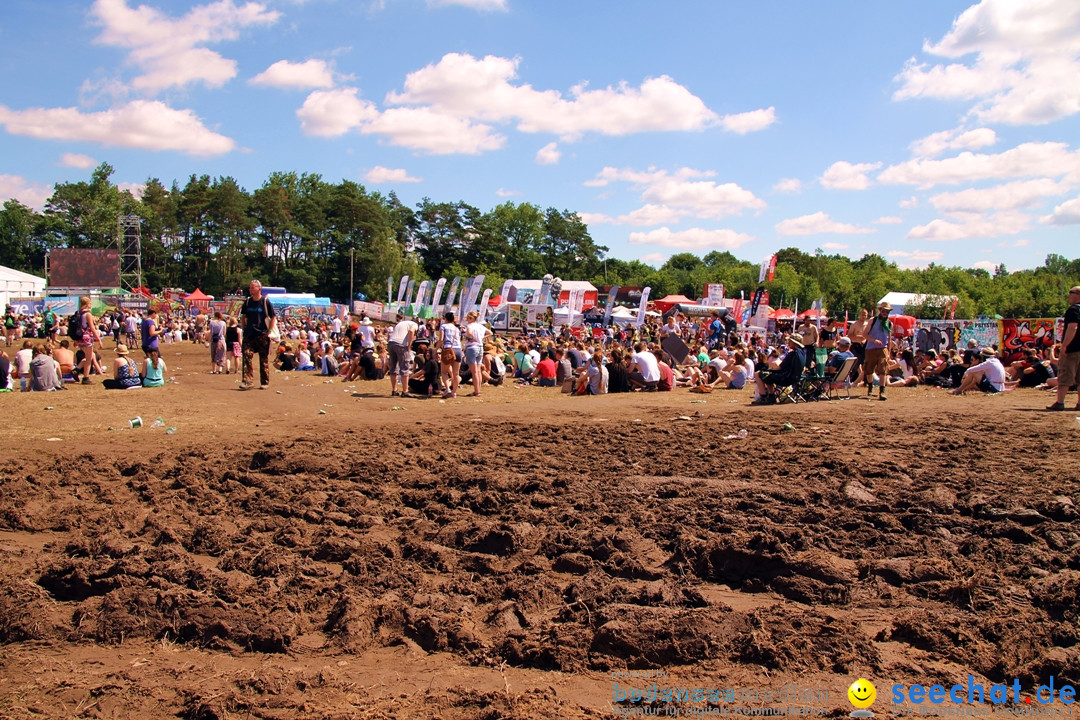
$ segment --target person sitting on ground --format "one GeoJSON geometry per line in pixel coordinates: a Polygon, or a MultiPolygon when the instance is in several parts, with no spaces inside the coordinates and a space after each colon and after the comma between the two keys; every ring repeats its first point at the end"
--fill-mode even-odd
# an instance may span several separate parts
{"type": "Polygon", "coordinates": [[[635,390],[656,390],[662,377],[656,355],[648,351],[644,342],[638,341],[634,346],[634,354],[629,363],[629,380],[631,387],[635,390]]]}
{"type": "Polygon", "coordinates": [[[144,361],[142,371],[142,385],[145,387],[159,387],[164,385],[164,375],[167,370],[165,361],[160,358],[160,349],[155,347],[150,352],[144,361]]]}
{"type": "Polygon", "coordinates": [[[748,378],[745,361],[745,357],[741,351],[736,351],[732,362],[722,370],[720,370],[716,379],[710,385],[713,389],[720,387],[724,389],[739,390],[745,387],[748,378]]]}
{"type": "Polygon", "coordinates": [[[617,345],[611,349],[610,360],[605,367],[608,372],[608,393],[625,393],[630,392],[632,388],[629,379],[629,370],[626,363],[625,352],[621,346],[617,345]]]}
{"type": "Polygon", "coordinates": [[[519,379],[528,379],[533,373],[535,367],[527,345],[523,343],[518,345],[518,349],[514,354],[515,377],[519,379]]]}
{"type": "Polygon", "coordinates": [[[908,387],[913,387],[919,384],[913,353],[906,349],[901,352],[899,360],[890,360],[887,365],[887,372],[885,381],[889,387],[903,386],[908,387]]]}
{"type": "Polygon", "coordinates": [[[60,376],[60,366],[51,355],[48,346],[40,344],[33,348],[33,357],[30,363],[29,371],[30,379],[30,390],[35,391],[49,391],[65,389],[60,376]]]}
{"type": "Polygon", "coordinates": [[[554,357],[556,365],[556,385],[562,387],[565,381],[574,376],[574,370],[568,354],[562,346],[555,348],[554,357]]]}
{"type": "Polygon", "coordinates": [[[549,350],[537,365],[525,384],[535,381],[540,387],[556,387],[557,368],[555,360],[555,351],[549,350]]]}
{"type": "Polygon", "coordinates": [[[794,385],[799,381],[806,365],[806,354],[804,349],[801,335],[793,332],[787,339],[788,351],[776,370],[768,370],[757,373],[755,380],[755,386],[756,390],[754,404],[760,405],[775,403],[778,389],[794,385]]]}
{"type": "Polygon", "coordinates": [[[307,345],[304,341],[298,344],[298,350],[296,354],[296,371],[315,371],[316,367],[313,362],[307,345]]]}
{"type": "Polygon", "coordinates": [[[441,370],[436,351],[430,349],[426,341],[415,344],[416,349],[415,356],[416,368],[409,376],[407,382],[408,393],[414,395],[422,397],[434,396],[441,394],[440,378],[441,370]]]}
{"type": "Polygon", "coordinates": [[[280,371],[291,371],[296,369],[296,358],[289,344],[282,342],[279,346],[275,359],[273,363],[274,367],[280,371]]]}
{"type": "Polygon", "coordinates": [[[609,376],[608,369],[604,363],[603,353],[595,352],[583,367],[577,371],[573,395],[600,395],[609,393],[609,376]]]}
{"type": "Polygon", "coordinates": [[[959,396],[969,391],[978,390],[988,393],[995,393],[1005,391],[1006,371],[997,356],[997,352],[992,347],[985,347],[982,351],[983,362],[971,366],[965,371],[960,386],[951,392],[959,396]]]}
{"type": "Polygon", "coordinates": [[[489,343],[484,345],[482,363],[482,377],[483,383],[493,386],[498,386],[502,384],[505,377],[505,365],[497,351],[495,345],[489,343]]]}
{"type": "Polygon", "coordinates": [[[672,391],[676,383],[676,379],[673,368],[665,360],[663,351],[655,347],[652,351],[657,361],[658,368],[660,372],[660,378],[657,384],[657,391],[672,391]]]}
{"type": "Polygon", "coordinates": [[[1029,347],[1025,352],[1024,360],[1013,363],[1010,367],[1012,378],[1005,383],[1010,387],[1034,388],[1044,384],[1052,377],[1052,373],[1049,362],[1041,359],[1037,351],[1029,347]]]}
{"type": "Polygon", "coordinates": [[[11,392],[11,366],[10,361],[6,352],[0,349],[0,392],[11,392]]]}
{"type": "Polygon", "coordinates": [[[70,343],[68,339],[64,338],[60,342],[59,346],[54,348],[52,354],[54,359],[60,364],[61,372],[61,378],[76,381],[75,370],[76,363],[74,354],[70,348],[70,343]]]}
{"type": "Polygon", "coordinates": [[[130,389],[142,386],[142,380],[136,363],[129,355],[129,351],[126,345],[120,343],[116,348],[116,357],[113,362],[113,378],[104,380],[103,384],[106,389],[130,389]]]}

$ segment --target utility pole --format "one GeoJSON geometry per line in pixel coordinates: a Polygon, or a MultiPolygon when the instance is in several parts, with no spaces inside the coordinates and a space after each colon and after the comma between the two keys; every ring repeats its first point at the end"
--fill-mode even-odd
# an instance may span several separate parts
{"type": "Polygon", "coordinates": [[[350,283],[348,303],[348,311],[351,312],[353,308],[353,301],[354,295],[353,291],[354,273],[354,248],[350,247],[350,283]]]}

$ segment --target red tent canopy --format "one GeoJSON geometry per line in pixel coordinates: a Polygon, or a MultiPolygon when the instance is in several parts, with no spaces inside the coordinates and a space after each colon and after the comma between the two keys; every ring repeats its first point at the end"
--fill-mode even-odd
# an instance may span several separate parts
{"type": "Polygon", "coordinates": [[[916,318],[905,315],[894,315],[889,318],[893,326],[893,336],[898,337],[913,336],[915,333],[916,318]]]}
{"type": "Polygon", "coordinates": [[[209,301],[213,299],[209,296],[203,293],[200,289],[196,288],[193,292],[186,295],[183,299],[190,302],[197,301],[209,301]]]}
{"type": "Polygon", "coordinates": [[[815,308],[811,308],[803,312],[798,315],[802,318],[810,318],[815,319],[820,315],[823,319],[829,317],[827,313],[815,308]]]}
{"type": "Polygon", "coordinates": [[[779,308],[772,310],[769,314],[770,319],[785,320],[794,319],[795,315],[793,310],[786,308],[779,308]]]}
{"type": "Polygon", "coordinates": [[[499,307],[504,302],[501,295],[497,295],[490,297],[488,302],[490,307],[499,307]]]}
{"type": "Polygon", "coordinates": [[[672,307],[679,304],[684,304],[695,305],[696,301],[681,295],[669,295],[664,298],[658,299],[653,302],[655,308],[662,313],[666,312],[672,307]]]}

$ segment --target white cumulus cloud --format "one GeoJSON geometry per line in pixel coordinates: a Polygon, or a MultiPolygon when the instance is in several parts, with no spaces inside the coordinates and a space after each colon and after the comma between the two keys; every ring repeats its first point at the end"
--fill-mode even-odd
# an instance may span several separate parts
{"type": "Polygon", "coordinates": [[[852,190],[861,190],[869,188],[872,182],[866,173],[881,167],[881,163],[861,163],[855,164],[844,161],[838,161],[829,167],[821,178],[821,182],[824,187],[829,189],[852,190]]]}
{"type": "Polygon", "coordinates": [[[428,4],[432,6],[460,6],[481,11],[504,11],[508,10],[508,0],[428,0],[428,4]]]}
{"type": "MultiPolygon", "coordinates": [[[[715,174],[683,167],[673,173],[652,169],[645,171],[605,167],[595,178],[587,182],[586,186],[603,187],[615,182],[627,182],[641,191],[640,199],[648,205],[661,206],[695,217],[717,219],[725,216],[741,214],[745,210],[759,210],[766,206],[765,202],[751,192],[734,183],[717,183],[713,180],[698,180],[715,174]]],[[[643,213],[657,213],[659,209],[653,208],[643,213]]]]}
{"type": "Polygon", "coordinates": [[[966,214],[959,214],[952,220],[936,219],[924,225],[914,227],[906,234],[909,239],[937,241],[949,241],[998,237],[1002,235],[1014,235],[1027,230],[1030,224],[1030,219],[1027,215],[1013,211],[1007,211],[986,215],[976,213],[966,214]]]}
{"type": "Polygon", "coordinates": [[[1041,222],[1056,225],[1073,225],[1080,224],[1080,196],[1067,201],[1055,207],[1051,214],[1041,218],[1041,222]]]}
{"type": "Polygon", "coordinates": [[[669,256],[665,254],[657,252],[658,253],[649,253],[638,258],[639,262],[656,267],[662,266],[667,260],[669,256]]]}
{"type": "Polygon", "coordinates": [[[84,113],[75,108],[37,108],[15,111],[0,105],[0,123],[9,133],[43,139],[95,142],[107,146],[157,150],[174,150],[197,156],[214,156],[232,151],[235,147],[234,140],[207,129],[199,118],[190,110],[176,110],[159,101],[138,100],[107,111],[84,113]]]}
{"type": "Polygon", "coordinates": [[[548,165],[557,164],[561,157],[561,153],[556,142],[550,142],[539,150],[536,155],[535,160],[537,164],[548,165]]]}
{"type": "Polygon", "coordinates": [[[1072,185],[1044,178],[1027,181],[1018,181],[987,188],[974,188],[954,193],[941,193],[930,198],[930,203],[943,213],[983,212],[1026,208],[1040,205],[1048,198],[1062,195],[1069,191],[1072,185]]]}
{"type": "Polygon", "coordinates": [[[82,169],[86,169],[96,167],[99,163],[93,158],[85,154],[67,153],[63,153],[58,164],[62,167],[70,167],[82,169]]]}
{"type": "Polygon", "coordinates": [[[834,221],[824,212],[819,212],[799,217],[783,220],[774,227],[780,235],[797,236],[828,234],[868,234],[876,231],[873,229],[834,221]]]}
{"type": "Polygon", "coordinates": [[[380,166],[375,166],[368,171],[364,176],[364,180],[371,184],[402,183],[415,183],[422,182],[422,178],[410,176],[406,169],[393,169],[380,166]]]}
{"type": "Polygon", "coordinates": [[[793,178],[783,178],[772,187],[774,191],[782,193],[800,193],[802,188],[802,183],[799,179],[793,178]]]}
{"type": "Polygon", "coordinates": [[[1054,177],[1069,176],[1072,181],[1080,181],[1080,151],[1070,151],[1067,144],[1052,142],[1022,144],[997,154],[963,152],[954,157],[938,160],[918,158],[888,167],[878,175],[877,180],[885,184],[909,184],[928,188],[938,184],[957,184],[997,178],[1042,177],[1054,177]]]}
{"type": "Polygon", "coordinates": [[[249,81],[251,84],[286,89],[305,89],[330,88],[334,86],[333,72],[329,64],[323,60],[311,59],[301,63],[295,63],[285,60],[277,61],[249,81]]]}
{"type": "Polygon", "coordinates": [[[894,99],[925,98],[973,100],[971,114],[986,122],[998,122],[1017,125],[1048,123],[1080,112],[1080,40],[1080,4],[1072,0],[982,0],[963,12],[955,21],[950,31],[937,43],[926,42],[923,49],[925,53],[957,62],[931,64],[911,59],[897,77],[900,86],[894,95],[894,99]]]}
{"type": "Polygon", "coordinates": [[[963,131],[958,129],[939,132],[920,139],[911,144],[912,151],[919,157],[934,157],[948,150],[978,149],[995,144],[998,138],[995,132],[988,128],[979,128],[973,130],[963,131]]]}
{"type": "Polygon", "coordinates": [[[776,115],[774,106],[766,109],[760,109],[743,113],[727,115],[721,119],[721,124],[726,130],[739,134],[745,134],[762,130],[776,122],[776,115]]]}
{"type": "Polygon", "coordinates": [[[335,137],[340,136],[379,117],[379,111],[372,103],[358,97],[359,90],[355,88],[341,88],[333,90],[317,91],[311,93],[297,112],[303,132],[308,135],[324,137],[335,137]]]}
{"type": "Polygon", "coordinates": [[[0,203],[13,199],[29,207],[39,211],[43,210],[47,201],[52,195],[54,190],[53,186],[30,181],[20,176],[4,174],[0,174],[0,203]]]}
{"type": "MultiPolygon", "coordinates": [[[[667,76],[646,79],[637,88],[626,83],[593,90],[583,83],[572,87],[567,96],[557,90],[538,90],[526,83],[517,82],[519,60],[488,55],[479,59],[467,54],[448,53],[439,61],[407,75],[402,92],[393,92],[387,95],[387,104],[428,106],[441,112],[489,122],[516,122],[518,131],[532,133],[551,133],[566,139],[574,139],[588,132],[610,135],[623,135],[642,132],[702,130],[719,122],[718,116],[686,88],[667,76]]],[[[748,120],[742,124],[748,126],[756,121],[748,120]]]]}
{"type": "Polygon", "coordinates": [[[884,216],[872,221],[876,224],[882,225],[895,224],[899,224],[903,222],[902,218],[895,216],[884,216]]]}
{"type": "Polygon", "coordinates": [[[943,252],[918,250],[910,251],[894,250],[886,253],[886,257],[892,257],[910,260],[917,262],[937,262],[943,260],[945,256],[943,252]]]}
{"type": "Polygon", "coordinates": [[[711,229],[693,228],[682,231],[674,232],[665,226],[648,232],[635,232],[630,234],[629,243],[633,245],[650,244],[690,251],[732,250],[756,239],[752,236],[729,229],[711,229]]]}
{"type": "Polygon", "coordinates": [[[279,19],[281,13],[267,9],[262,3],[253,2],[237,5],[231,0],[222,0],[193,7],[183,17],[173,18],[145,4],[132,9],[126,0],[95,0],[90,12],[93,22],[104,27],[96,39],[99,44],[129,49],[128,62],[143,72],[132,80],[132,86],[138,91],[150,94],[196,82],[200,82],[211,88],[219,87],[237,75],[236,62],[202,46],[237,39],[241,29],[255,25],[271,25],[279,19]]]}

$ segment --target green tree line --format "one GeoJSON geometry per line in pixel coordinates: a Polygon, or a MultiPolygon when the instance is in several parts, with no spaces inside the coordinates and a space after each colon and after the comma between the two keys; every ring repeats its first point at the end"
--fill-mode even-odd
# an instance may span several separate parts
{"type": "MultiPolygon", "coordinates": [[[[384,298],[387,277],[406,275],[419,279],[486,274],[485,286],[497,290],[506,278],[538,278],[547,273],[569,280],[587,280],[596,285],[651,286],[653,298],[675,293],[699,298],[706,283],[724,283],[729,296],[743,290],[748,298],[758,285],[759,263],[738,260],[729,252],[677,253],[658,269],[643,263],[606,257],[609,249],[595,243],[577,212],[508,201],[486,212],[463,201],[421,200],[413,209],[404,205],[393,192],[384,195],[347,180],[329,184],[316,174],[276,172],[251,193],[230,177],[190,176],[183,185],[175,181],[168,187],[155,177],[148,180],[139,199],[112,183],[113,168],[102,162],[86,181],[57,184],[42,213],[12,199],[0,211],[0,264],[40,275],[46,254],[53,248],[114,248],[121,214],[140,217],[144,284],[155,290],[165,287],[198,288],[217,296],[246,287],[252,277],[299,292],[314,292],[342,302],[352,288],[374,299],[384,298]]],[[[1050,254],[1042,267],[1014,272],[932,265],[922,269],[903,269],[874,253],[857,260],[788,248],[779,251],[775,278],[765,285],[774,305],[807,307],[821,296],[829,312],[855,314],[891,290],[922,295],[922,317],[944,316],[953,306],[936,299],[945,296],[957,298],[956,317],[994,315],[1025,317],[1062,315],[1068,286],[1080,284],[1080,260],[1050,254]]]]}

